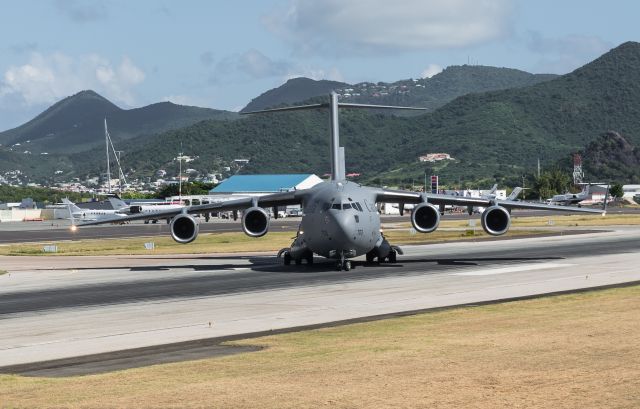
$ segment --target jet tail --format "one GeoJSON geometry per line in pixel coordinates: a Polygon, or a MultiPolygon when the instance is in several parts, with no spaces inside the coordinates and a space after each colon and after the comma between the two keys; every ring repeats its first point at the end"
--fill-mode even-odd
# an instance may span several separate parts
{"type": "Polygon", "coordinates": [[[266,113],[282,111],[287,111],[302,110],[324,108],[329,108],[331,115],[331,141],[330,148],[331,160],[331,180],[345,180],[345,172],[344,149],[340,147],[338,107],[346,108],[379,109],[414,110],[423,111],[427,108],[415,107],[389,106],[352,103],[338,103],[338,93],[332,91],[330,97],[329,103],[324,103],[268,109],[241,113],[242,114],[249,114],[266,113]]]}
{"type": "Polygon", "coordinates": [[[515,187],[511,193],[507,198],[507,200],[513,200],[517,199],[518,195],[522,192],[523,188],[521,187],[515,187]]]}
{"type": "Polygon", "coordinates": [[[128,205],[118,197],[116,196],[109,196],[108,199],[112,206],[114,210],[119,210],[124,209],[129,207],[129,205],[128,205]]]}
{"type": "MultiPolygon", "coordinates": [[[[67,205],[69,209],[71,214],[79,212],[82,212],[82,209],[72,202],[67,198],[63,198],[62,201],[63,203],[67,205]]],[[[74,217],[72,216],[71,216],[72,218],[74,217]]]]}

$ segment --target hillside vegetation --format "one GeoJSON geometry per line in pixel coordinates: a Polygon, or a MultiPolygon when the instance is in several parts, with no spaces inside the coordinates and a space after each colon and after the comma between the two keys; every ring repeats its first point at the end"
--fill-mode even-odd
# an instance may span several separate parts
{"type": "Polygon", "coordinates": [[[434,110],[444,105],[460,95],[527,86],[552,79],[558,76],[551,74],[532,74],[514,69],[483,66],[462,65],[464,66],[451,66],[430,78],[410,79],[389,83],[383,82],[373,83],[367,82],[352,84],[324,80],[318,81],[306,78],[293,78],[281,86],[266,92],[251,101],[241,112],[245,112],[285,105],[293,105],[317,97],[323,97],[336,90],[343,101],[387,105],[412,105],[434,110]]]}
{"type": "Polygon", "coordinates": [[[0,133],[0,144],[7,146],[21,144],[15,150],[21,152],[28,150],[34,153],[59,153],[80,152],[104,143],[104,118],[108,120],[109,131],[114,139],[123,140],[134,138],[143,135],[149,135],[187,126],[205,119],[233,118],[237,114],[212,109],[178,105],[168,102],[164,102],[127,110],[121,109],[103,97],[93,91],[82,91],[56,103],[32,120],[16,128],[0,133]]]}
{"type": "MultiPolygon", "coordinates": [[[[453,67],[429,79],[425,84],[455,78],[468,84],[456,86],[458,90],[470,90],[469,84],[488,82],[491,75],[497,75],[495,85],[499,84],[500,74],[529,80],[534,84],[495,91],[465,94],[430,113],[409,117],[402,117],[361,110],[341,110],[341,140],[346,149],[347,171],[362,173],[361,181],[376,184],[420,184],[426,174],[439,174],[443,183],[448,185],[502,182],[518,184],[524,174],[532,174],[540,158],[543,168],[550,168],[574,152],[586,150],[585,167],[589,168],[589,160],[616,161],[615,155],[598,156],[593,152],[606,148],[599,144],[587,146],[609,130],[625,136],[631,147],[640,143],[640,43],[627,42],[569,74],[553,78],[536,76],[518,71],[485,67],[453,67]],[[449,153],[455,160],[427,164],[417,161],[420,155],[436,152],[449,153]],[[474,79],[465,78],[464,73],[480,76],[474,79]]],[[[151,176],[159,168],[173,169],[177,164],[174,159],[179,151],[197,158],[188,165],[202,172],[212,171],[238,158],[251,160],[242,172],[272,173],[277,172],[310,172],[322,175],[329,171],[329,113],[325,111],[301,111],[283,113],[248,115],[236,120],[224,115],[160,134],[152,134],[149,130],[117,145],[125,152],[122,157],[125,170],[136,176],[151,176]]],[[[102,172],[104,151],[101,146],[96,149],[71,155],[51,156],[46,159],[66,168],[70,175],[96,175],[102,172]]],[[[604,164],[593,168],[593,178],[598,178],[600,168],[605,176],[625,183],[638,181],[637,172],[624,171],[631,165],[617,166],[604,164]]],[[[428,104],[426,100],[388,100],[362,101],[416,106],[428,104]]],[[[342,96],[342,100],[353,100],[353,94],[366,97],[354,87],[350,97],[342,96]]],[[[417,98],[417,89],[402,96],[417,98]]],[[[326,100],[326,96],[316,97],[312,101],[326,100]]]]}
{"type": "MultiPolygon", "coordinates": [[[[532,173],[539,157],[544,167],[554,164],[560,159],[582,149],[605,131],[614,130],[626,135],[633,144],[640,133],[640,43],[625,43],[594,61],[567,75],[526,87],[462,96],[432,113],[409,118],[384,116],[363,111],[341,111],[341,136],[346,149],[348,171],[362,172],[366,181],[385,183],[422,180],[424,174],[437,173],[448,183],[469,181],[517,178],[524,173],[532,173]],[[446,152],[456,159],[426,166],[418,162],[418,155],[429,152],[446,152]]],[[[197,152],[204,164],[214,163],[215,159],[241,157],[251,159],[248,172],[314,172],[323,175],[328,169],[328,113],[320,111],[256,115],[232,122],[208,121],[138,143],[125,162],[138,170],[153,168],[153,164],[175,155],[182,140],[186,152],[197,152]]]]}

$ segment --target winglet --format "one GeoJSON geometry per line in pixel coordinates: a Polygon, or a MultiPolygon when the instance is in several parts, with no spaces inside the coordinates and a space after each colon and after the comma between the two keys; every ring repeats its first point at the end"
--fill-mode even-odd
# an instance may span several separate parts
{"type": "Polygon", "coordinates": [[[66,202],[69,212],[71,224],[70,230],[73,232],[77,231],[77,224],[76,226],[74,215],[73,216],[72,203],[69,201],[66,202]]]}

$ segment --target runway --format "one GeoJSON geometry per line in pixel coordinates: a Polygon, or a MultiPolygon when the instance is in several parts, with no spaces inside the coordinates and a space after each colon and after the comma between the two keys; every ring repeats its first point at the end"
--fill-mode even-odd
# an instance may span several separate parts
{"type": "MultiPolygon", "coordinates": [[[[4,223],[0,224],[0,244],[47,242],[70,240],[143,237],[160,236],[168,237],[170,235],[169,226],[166,222],[161,221],[156,224],[145,224],[141,222],[137,222],[126,225],[101,225],[84,228],[80,228],[72,233],[70,229],[70,221],[56,220],[45,222],[30,222],[4,223]]],[[[242,232],[240,221],[214,219],[210,222],[200,221],[199,227],[201,233],[242,232]]],[[[271,220],[271,231],[295,231],[300,223],[300,218],[271,220]]]]}
{"type": "MultiPolygon", "coordinates": [[[[125,225],[104,225],[81,228],[72,233],[70,229],[70,222],[66,219],[41,222],[20,222],[0,223],[0,244],[29,243],[39,242],[44,243],[68,240],[95,239],[102,238],[121,238],[163,236],[169,237],[169,227],[165,221],[160,221],[156,224],[144,224],[140,221],[125,225]]],[[[199,217],[200,233],[241,232],[242,228],[239,220],[237,221],[214,218],[208,223],[199,217]]],[[[289,217],[270,220],[271,231],[296,231],[301,219],[297,217],[289,217]]],[[[513,212],[515,217],[534,217],[539,216],[550,217],[564,214],[559,212],[518,210],[513,212]]],[[[383,215],[380,220],[384,223],[410,222],[408,210],[404,216],[390,215],[383,215]]],[[[447,214],[441,220],[458,220],[479,219],[479,214],[470,215],[464,213],[447,214]]],[[[622,214],[640,214],[640,209],[632,208],[612,208],[607,211],[609,215],[622,214]]]]}
{"type": "Polygon", "coordinates": [[[374,316],[631,282],[640,280],[638,249],[640,228],[622,227],[608,232],[563,236],[402,247],[405,251],[396,264],[379,265],[356,262],[356,268],[348,272],[335,272],[333,263],[317,258],[313,266],[282,266],[274,256],[265,254],[200,256],[46,257],[0,257],[0,266],[10,272],[0,277],[0,367],[132,349],[194,341],[215,343],[217,338],[350,320],[374,316]]]}

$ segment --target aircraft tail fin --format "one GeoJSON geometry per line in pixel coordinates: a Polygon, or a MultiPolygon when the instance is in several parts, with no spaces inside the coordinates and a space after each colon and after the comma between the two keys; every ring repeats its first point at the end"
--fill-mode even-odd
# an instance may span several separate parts
{"type": "Polygon", "coordinates": [[[351,103],[338,103],[338,93],[332,91],[330,97],[330,103],[324,103],[268,109],[241,113],[242,114],[251,114],[313,109],[324,108],[329,108],[331,115],[331,147],[330,151],[331,155],[331,180],[344,180],[346,176],[344,156],[344,148],[340,147],[339,143],[339,126],[338,111],[339,107],[345,108],[380,109],[409,110],[423,111],[427,108],[378,105],[351,103]]]}
{"type": "Polygon", "coordinates": [[[498,186],[497,182],[496,184],[493,185],[489,193],[490,194],[495,194],[497,190],[498,186]]]}
{"type": "Polygon", "coordinates": [[[511,193],[507,198],[507,200],[515,200],[522,191],[524,189],[521,187],[515,187],[511,193]]]}
{"type": "Polygon", "coordinates": [[[129,206],[117,196],[109,196],[108,199],[112,206],[114,210],[119,210],[130,207],[129,206]]]}
{"type": "Polygon", "coordinates": [[[63,198],[62,201],[63,203],[67,205],[69,209],[71,214],[83,211],[77,205],[72,202],[67,198],[63,198]]]}

